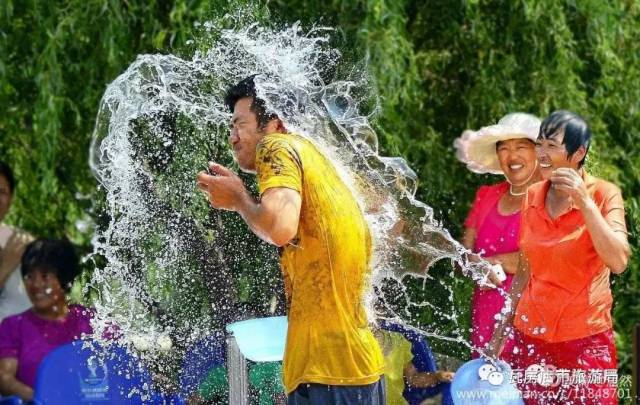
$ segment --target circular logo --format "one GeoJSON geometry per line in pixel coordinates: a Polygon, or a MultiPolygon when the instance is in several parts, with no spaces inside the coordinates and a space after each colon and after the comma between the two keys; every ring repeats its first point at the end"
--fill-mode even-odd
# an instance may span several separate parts
{"type": "Polygon", "coordinates": [[[481,380],[486,381],[487,381],[491,373],[497,372],[497,371],[496,367],[491,364],[484,364],[479,368],[478,373],[479,376],[481,380]]]}
{"type": "Polygon", "coordinates": [[[496,371],[490,373],[487,379],[490,384],[494,386],[498,386],[502,384],[504,381],[504,375],[500,372],[496,371]]]}

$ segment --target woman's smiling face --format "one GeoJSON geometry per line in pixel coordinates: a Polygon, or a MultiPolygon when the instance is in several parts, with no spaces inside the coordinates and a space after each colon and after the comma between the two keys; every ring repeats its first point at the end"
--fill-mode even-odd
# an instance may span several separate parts
{"type": "Polygon", "coordinates": [[[44,269],[38,267],[26,274],[23,279],[26,290],[34,309],[40,312],[46,312],[51,310],[58,303],[65,298],[65,293],[56,274],[48,269],[44,269]]]}
{"type": "Polygon", "coordinates": [[[535,145],[531,140],[522,138],[510,139],[498,142],[496,146],[496,150],[501,169],[511,184],[518,185],[528,182],[532,177],[536,169],[536,158],[535,145]]]}
{"type": "Polygon", "coordinates": [[[564,143],[564,131],[561,129],[554,134],[548,137],[538,137],[535,148],[537,158],[540,168],[540,172],[543,178],[548,179],[554,171],[559,168],[571,168],[576,170],[580,167],[579,163],[584,156],[584,148],[582,147],[569,158],[568,152],[564,143]]]}

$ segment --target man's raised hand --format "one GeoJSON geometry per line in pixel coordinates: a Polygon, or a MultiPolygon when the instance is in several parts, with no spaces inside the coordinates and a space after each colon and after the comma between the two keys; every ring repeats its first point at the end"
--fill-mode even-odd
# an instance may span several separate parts
{"type": "Polygon", "coordinates": [[[209,162],[209,173],[202,171],[197,175],[197,185],[200,190],[207,193],[210,204],[213,208],[226,210],[237,211],[243,200],[247,197],[248,193],[244,184],[238,175],[231,170],[217,163],[209,162]]]}

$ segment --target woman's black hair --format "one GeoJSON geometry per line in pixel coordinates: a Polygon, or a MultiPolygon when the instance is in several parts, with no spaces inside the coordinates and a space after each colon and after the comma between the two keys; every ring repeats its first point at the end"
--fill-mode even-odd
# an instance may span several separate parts
{"type": "Polygon", "coordinates": [[[589,148],[592,135],[586,120],[579,115],[570,111],[564,110],[557,110],[544,119],[540,127],[539,138],[547,139],[552,138],[558,134],[562,129],[564,133],[563,143],[567,151],[569,159],[581,146],[585,146],[585,157],[579,163],[579,168],[583,165],[589,148]]]}
{"type": "Polygon", "coordinates": [[[63,289],[68,293],[74,280],[80,272],[79,261],[74,248],[70,241],[66,240],[40,238],[30,243],[26,248],[21,260],[21,272],[23,277],[37,269],[50,272],[56,275],[63,289]]]}
{"type": "Polygon", "coordinates": [[[257,75],[253,75],[244,79],[227,90],[225,97],[225,104],[233,114],[236,104],[240,99],[250,97],[252,98],[251,111],[256,114],[259,128],[264,128],[270,120],[278,118],[276,114],[267,112],[264,100],[257,97],[254,80],[257,75]]]}
{"type": "Polygon", "coordinates": [[[15,180],[12,169],[11,168],[8,164],[2,161],[0,161],[0,175],[5,177],[9,185],[10,190],[9,190],[11,194],[13,194],[15,186],[15,180]]]}
{"type": "MultiPolygon", "coordinates": [[[[504,143],[504,142],[508,140],[508,139],[506,140],[501,140],[497,142],[496,143],[495,148],[497,153],[499,146],[504,143]]],[[[535,142],[529,138],[511,138],[514,139],[521,139],[529,141],[531,144],[535,145],[535,142]]]]}

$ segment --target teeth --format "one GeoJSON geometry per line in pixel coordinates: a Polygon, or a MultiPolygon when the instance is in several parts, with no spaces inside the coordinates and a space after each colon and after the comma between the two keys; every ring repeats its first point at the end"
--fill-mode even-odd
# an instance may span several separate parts
{"type": "Polygon", "coordinates": [[[509,167],[513,170],[517,170],[523,168],[524,166],[520,164],[516,164],[518,165],[510,165],[509,167]]]}
{"type": "Polygon", "coordinates": [[[540,163],[540,166],[543,168],[547,168],[551,167],[551,164],[545,163],[540,163]]]}

